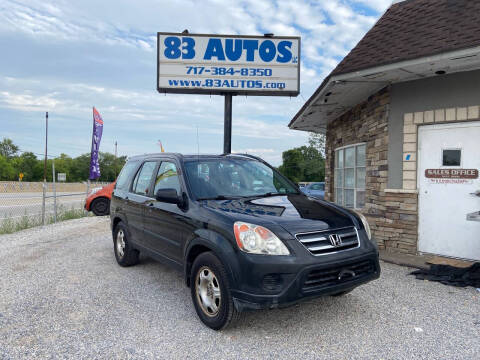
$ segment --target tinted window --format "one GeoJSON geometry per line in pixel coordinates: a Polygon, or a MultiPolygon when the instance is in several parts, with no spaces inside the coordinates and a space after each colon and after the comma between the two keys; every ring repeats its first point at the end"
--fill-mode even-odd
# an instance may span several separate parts
{"type": "Polygon", "coordinates": [[[455,149],[453,150],[443,150],[443,166],[460,166],[461,162],[461,150],[459,149],[455,149]]]}
{"type": "Polygon", "coordinates": [[[149,189],[154,171],[156,166],[156,162],[152,161],[144,163],[142,167],[138,172],[133,182],[132,191],[140,195],[144,195],[148,196],[149,189]]]}
{"type": "Polygon", "coordinates": [[[324,185],[322,184],[314,184],[309,187],[313,190],[324,190],[324,185]]]}
{"type": "Polygon", "coordinates": [[[186,175],[193,192],[197,198],[215,198],[219,196],[232,197],[247,197],[259,195],[263,195],[267,193],[278,194],[287,194],[298,193],[296,189],[276,171],[257,160],[237,158],[223,158],[221,159],[202,159],[189,161],[185,163],[186,175]]]}
{"type": "Polygon", "coordinates": [[[159,168],[155,181],[154,194],[156,194],[159,189],[166,189],[171,188],[176,189],[178,194],[180,194],[181,190],[177,170],[175,164],[171,162],[164,161],[159,168]]]}
{"type": "Polygon", "coordinates": [[[120,173],[117,179],[116,184],[116,189],[125,190],[128,188],[128,181],[136,168],[138,164],[138,161],[130,161],[125,164],[120,173]]]}

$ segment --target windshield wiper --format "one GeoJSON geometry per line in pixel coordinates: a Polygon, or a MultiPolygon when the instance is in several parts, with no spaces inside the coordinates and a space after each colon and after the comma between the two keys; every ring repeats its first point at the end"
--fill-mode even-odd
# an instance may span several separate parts
{"type": "Polygon", "coordinates": [[[205,200],[229,200],[238,199],[238,197],[234,197],[222,195],[219,195],[215,197],[197,198],[198,201],[205,200]]]}

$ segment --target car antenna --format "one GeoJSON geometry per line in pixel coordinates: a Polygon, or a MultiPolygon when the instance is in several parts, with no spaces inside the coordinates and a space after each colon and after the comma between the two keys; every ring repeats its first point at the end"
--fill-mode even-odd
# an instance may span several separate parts
{"type": "Polygon", "coordinates": [[[199,135],[198,124],[196,125],[197,129],[197,135],[196,133],[197,137],[197,162],[199,162],[199,151],[200,153],[199,147],[200,149],[199,142],[199,135]]]}

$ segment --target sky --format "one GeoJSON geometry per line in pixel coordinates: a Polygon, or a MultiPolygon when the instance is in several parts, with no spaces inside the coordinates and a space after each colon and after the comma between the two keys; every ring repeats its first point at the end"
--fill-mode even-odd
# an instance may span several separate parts
{"type": "Polygon", "coordinates": [[[186,28],[191,33],[258,35],[266,34],[302,36],[300,96],[296,97],[272,97],[238,96],[233,98],[232,151],[256,154],[276,166],[281,164],[282,151],[307,144],[308,133],[288,129],[288,123],[338,62],[349,52],[391,4],[393,0],[201,0],[94,0],[71,1],[59,0],[0,0],[0,134],[0,138],[11,138],[22,150],[42,154],[44,149],[45,111],[49,111],[49,154],[57,156],[62,153],[74,156],[90,152],[92,127],[92,106],[96,107],[104,119],[104,128],[100,151],[114,152],[114,142],[118,141],[118,154],[128,156],[159,151],[159,138],[167,152],[195,153],[221,153],[223,149],[223,96],[160,94],[156,91],[156,32],[181,32],[186,28]]]}

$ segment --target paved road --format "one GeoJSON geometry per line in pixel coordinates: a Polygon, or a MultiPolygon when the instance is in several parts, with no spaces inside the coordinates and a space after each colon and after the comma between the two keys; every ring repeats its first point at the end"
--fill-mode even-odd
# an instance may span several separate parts
{"type": "MultiPolygon", "coordinates": [[[[5,218],[17,218],[26,215],[36,215],[41,214],[42,208],[42,193],[34,193],[0,193],[0,219],[5,218]]],[[[85,198],[85,193],[81,193],[73,196],[60,196],[69,194],[71,193],[59,192],[57,199],[57,211],[63,207],[63,209],[69,210],[73,208],[78,209],[83,209],[85,198]]],[[[46,211],[53,214],[54,210],[54,202],[53,198],[46,198],[46,211]]],[[[47,196],[53,196],[53,193],[47,193],[47,196]]]]}
{"type": "Polygon", "coordinates": [[[260,359],[478,359],[480,355],[480,293],[473,288],[461,289],[430,282],[419,281],[407,275],[410,269],[384,263],[382,277],[342,298],[320,298],[287,309],[247,313],[234,328],[221,332],[215,332],[203,326],[197,318],[190,299],[189,291],[183,284],[180,274],[148,259],[131,268],[119,268],[115,262],[106,218],[84,218],[0,237],[0,359],[33,358],[138,358],[208,359],[213,358],[260,359]]]}

